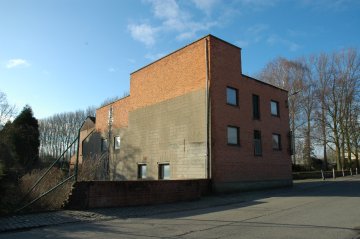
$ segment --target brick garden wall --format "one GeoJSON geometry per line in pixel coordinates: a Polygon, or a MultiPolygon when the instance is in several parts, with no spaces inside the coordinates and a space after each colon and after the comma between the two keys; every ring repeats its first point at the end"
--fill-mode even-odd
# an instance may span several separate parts
{"type": "Polygon", "coordinates": [[[170,180],[152,181],[102,181],[80,182],[76,182],[68,201],[64,208],[71,209],[102,208],[107,207],[115,207],[128,206],[145,205],[166,203],[199,199],[203,195],[210,193],[210,180],[170,180]]]}

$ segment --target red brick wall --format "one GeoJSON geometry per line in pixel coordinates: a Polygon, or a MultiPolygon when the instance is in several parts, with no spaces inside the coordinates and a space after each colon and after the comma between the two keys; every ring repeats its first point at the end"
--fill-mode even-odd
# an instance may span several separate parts
{"type": "Polygon", "coordinates": [[[210,68],[211,116],[212,166],[212,179],[216,182],[253,181],[287,179],[291,179],[291,166],[290,155],[288,149],[288,141],[289,125],[288,110],[285,103],[287,99],[287,92],[249,78],[242,75],[241,70],[240,49],[225,43],[217,39],[211,38],[210,45],[210,58],[211,56],[210,68]],[[240,146],[231,146],[227,145],[227,126],[230,125],[240,127],[240,146]],[[238,96],[239,106],[235,107],[226,104],[226,86],[230,86],[238,89],[238,96]],[[254,156],[253,139],[253,130],[260,130],[262,139],[262,157],[254,156]],[[252,94],[256,94],[260,96],[260,120],[253,120],[252,109],[252,94]],[[282,151],[274,151],[272,148],[272,133],[276,133],[281,134],[282,147],[282,151]],[[270,100],[275,100],[279,102],[280,112],[280,117],[271,116],[270,109],[270,100]]]}
{"type": "Polygon", "coordinates": [[[157,204],[199,199],[203,195],[209,193],[210,183],[208,180],[162,180],[158,181],[103,181],[81,182],[75,183],[73,190],[65,207],[69,209],[99,208],[104,207],[110,207],[129,206],[142,205],[157,204]]]}
{"type": "Polygon", "coordinates": [[[130,96],[98,109],[96,113],[96,130],[103,131],[107,129],[108,112],[111,105],[113,106],[113,128],[119,128],[128,126],[128,112],[135,109],[154,104],[194,91],[201,89],[205,89],[206,85],[205,42],[205,38],[203,38],[155,62],[146,66],[131,74],[130,89],[130,96]]]}

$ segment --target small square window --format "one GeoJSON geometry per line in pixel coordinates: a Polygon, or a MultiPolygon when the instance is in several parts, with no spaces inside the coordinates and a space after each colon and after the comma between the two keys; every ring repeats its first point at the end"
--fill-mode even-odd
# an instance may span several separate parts
{"type": "Polygon", "coordinates": [[[115,150],[119,150],[120,148],[120,143],[121,141],[120,136],[115,136],[114,139],[114,148],[115,150]]]}
{"type": "Polygon", "coordinates": [[[234,126],[228,126],[227,129],[227,143],[230,145],[239,145],[239,128],[234,126]]]}
{"type": "Polygon", "coordinates": [[[271,105],[270,103],[271,109],[271,115],[274,116],[279,116],[279,103],[276,101],[271,100],[271,105]]]}
{"type": "Polygon", "coordinates": [[[108,143],[107,139],[103,138],[101,140],[101,152],[107,151],[108,149],[108,143]]]}
{"type": "Polygon", "coordinates": [[[262,149],[261,136],[261,132],[257,130],[254,130],[254,155],[257,156],[261,156],[262,154],[262,149]]]}
{"type": "Polygon", "coordinates": [[[168,164],[159,164],[159,179],[170,179],[170,165],[168,164]]]}
{"type": "Polygon", "coordinates": [[[146,177],[147,171],[147,165],[145,164],[138,164],[138,179],[146,179],[147,175],[146,177]]]}
{"type": "Polygon", "coordinates": [[[281,150],[281,135],[279,134],[272,134],[272,148],[275,150],[281,150]]]}
{"type": "Polygon", "coordinates": [[[230,87],[227,87],[227,104],[237,106],[238,104],[238,90],[234,88],[230,87]]]}

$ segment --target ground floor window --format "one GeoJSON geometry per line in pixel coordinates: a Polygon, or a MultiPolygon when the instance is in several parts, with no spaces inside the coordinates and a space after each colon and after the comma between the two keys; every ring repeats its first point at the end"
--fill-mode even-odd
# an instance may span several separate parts
{"type": "Polygon", "coordinates": [[[159,164],[159,179],[170,179],[170,165],[167,163],[161,163],[163,164],[159,164]]]}
{"type": "Polygon", "coordinates": [[[144,179],[146,178],[147,170],[147,165],[145,164],[138,164],[138,179],[144,179]]]}

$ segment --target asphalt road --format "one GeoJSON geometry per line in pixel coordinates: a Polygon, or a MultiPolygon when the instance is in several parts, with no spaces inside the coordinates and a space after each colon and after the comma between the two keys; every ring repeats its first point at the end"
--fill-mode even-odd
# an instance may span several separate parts
{"type": "MultiPolygon", "coordinates": [[[[96,238],[228,238],[262,238],[266,239],[275,238],[300,238],[309,239],[314,238],[319,239],[324,238],[328,239],[353,238],[360,239],[360,175],[335,181],[329,180],[325,182],[311,182],[301,183],[290,189],[276,190],[224,196],[225,197],[238,197],[239,203],[233,201],[227,205],[198,209],[192,209],[153,215],[140,218],[118,218],[111,220],[100,221],[89,223],[83,223],[65,224],[49,227],[34,229],[28,231],[5,233],[0,234],[0,238],[10,239],[15,238],[85,238],[89,239],[96,238]]],[[[203,200],[191,203],[201,204],[203,200]]]]}

